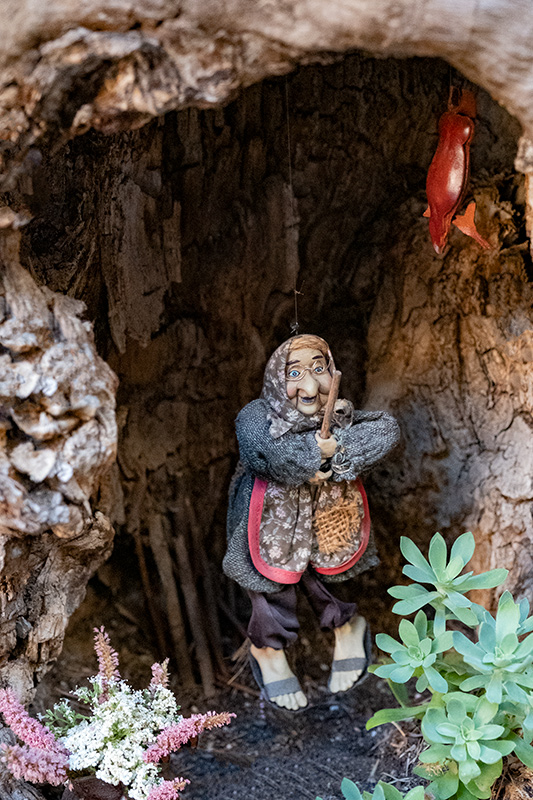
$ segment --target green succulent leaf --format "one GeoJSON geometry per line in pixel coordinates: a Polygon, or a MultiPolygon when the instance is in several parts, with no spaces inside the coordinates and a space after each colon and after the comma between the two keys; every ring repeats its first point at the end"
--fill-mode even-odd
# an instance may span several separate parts
{"type": "Polygon", "coordinates": [[[402,619],[399,624],[399,632],[401,640],[408,646],[418,646],[420,642],[420,639],[415,625],[407,619],[402,619]]]}
{"type": "Polygon", "coordinates": [[[481,773],[481,769],[477,762],[472,759],[466,757],[463,761],[458,761],[459,777],[462,782],[466,784],[478,777],[481,773]]]}
{"type": "Polygon", "coordinates": [[[456,650],[462,655],[466,662],[471,664],[479,669],[483,671],[489,671],[489,668],[484,665],[483,659],[485,652],[481,646],[470,641],[463,633],[454,630],[453,635],[453,643],[456,650]]]}
{"type": "Polygon", "coordinates": [[[407,616],[422,608],[425,605],[429,604],[434,600],[439,597],[438,591],[432,592],[422,589],[422,591],[411,597],[409,599],[401,600],[394,605],[392,609],[393,612],[402,615],[407,616]]]}
{"type": "MultiPolygon", "coordinates": [[[[454,581],[454,585],[459,585],[463,582],[460,577],[458,579],[459,574],[463,568],[465,563],[462,558],[457,556],[455,557],[451,557],[449,562],[445,570],[445,576],[448,581],[454,581]]],[[[461,577],[465,581],[467,577],[466,575],[461,577]]]]}
{"type": "Polygon", "coordinates": [[[508,575],[508,570],[500,568],[482,573],[478,575],[474,575],[461,585],[461,590],[465,592],[480,589],[489,589],[494,588],[504,583],[508,575]]]}
{"type": "Polygon", "coordinates": [[[429,708],[422,721],[422,733],[426,741],[433,744],[449,744],[448,738],[439,732],[439,725],[446,721],[446,716],[441,709],[429,708]]]}
{"type": "Polygon", "coordinates": [[[385,800],[404,800],[402,793],[394,786],[383,781],[379,781],[375,789],[373,796],[373,800],[378,800],[378,797],[376,795],[376,790],[379,788],[385,800]]]}
{"type": "Polygon", "coordinates": [[[490,798],[490,793],[483,792],[478,789],[476,782],[474,781],[468,784],[468,788],[464,785],[460,783],[457,795],[457,800],[476,800],[476,798],[490,798]]]}
{"type": "Polygon", "coordinates": [[[495,724],[487,724],[483,725],[479,728],[480,736],[479,738],[485,740],[498,739],[504,734],[505,730],[503,726],[495,724]]]}
{"type": "Polygon", "coordinates": [[[446,621],[447,617],[446,610],[444,606],[439,599],[439,603],[431,603],[435,609],[435,615],[433,623],[433,628],[434,634],[437,638],[442,635],[446,632],[446,621]]]}
{"type": "Polygon", "coordinates": [[[407,707],[409,703],[409,694],[407,688],[405,684],[398,684],[393,682],[389,680],[388,682],[391,692],[399,704],[403,707],[407,707]]]}
{"type": "Polygon", "coordinates": [[[412,584],[410,585],[396,585],[391,587],[386,591],[393,597],[399,599],[409,599],[412,597],[417,596],[420,592],[424,592],[428,591],[418,584],[412,584]]]}
{"type": "Polygon", "coordinates": [[[445,678],[435,669],[431,666],[424,668],[424,673],[431,688],[436,692],[444,693],[448,691],[448,684],[445,678]]]}
{"type": "Polygon", "coordinates": [[[515,745],[513,749],[515,754],[528,768],[533,769],[533,747],[522,739],[519,735],[514,735],[511,737],[515,745]]]}
{"type": "Polygon", "coordinates": [[[470,561],[474,553],[475,547],[475,540],[473,534],[470,532],[466,532],[457,538],[453,544],[451,549],[450,558],[451,561],[457,558],[460,558],[465,566],[470,561]]]}
{"type": "Polygon", "coordinates": [[[400,550],[407,561],[423,570],[430,569],[428,562],[418,547],[412,540],[407,537],[402,536],[400,540],[400,550]]]}
{"type": "Polygon", "coordinates": [[[450,746],[441,744],[433,744],[419,754],[419,759],[421,763],[428,763],[432,764],[437,763],[442,763],[450,757],[450,746]]]}
{"type": "Polygon", "coordinates": [[[448,717],[453,724],[460,726],[467,716],[467,709],[463,700],[463,698],[450,697],[447,703],[447,711],[448,717]]]}
{"type": "Polygon", "coordinates": [[[376,635],[375,640],[378,647],[385,652],[392,653],[400,649],[401,649],[402,645],[390,636],[387,634],[380,633],[376,635]]]}
{"type": "Polygon", "coordinates": [[[503,688],[502,676],[498,670],[491,677],[486,689],[486,693],[487,699],[491,702],[500,704],[502,700],[503,688]]]}
{"type": "Polygon", "coordinates": [[[459,785],[459,779],[458,774],[449,770],[430,783],[427,789],[428,793],[433,795],[438,800],[447,800],[457,793],[459,785]]]}
{"type": "Polygon", "coordinates": [[[428,635],[429,625],[427,616],[424,611],[420,610],[416,615],[413,621],[413,623],[417,631],[419,638],[422,639],[426,638],[428,635]]]}
{"type": "Polygon", "coordinates": [[[446,580],[445,572],[447,559],[447,549],[446,544],[441,534],[437,533],[432,538],[429,545],[428,558],[430,564],[439,580],[446,580]]]}
{"type": "Polygon", "coordinates": [[[491,791],[494,781],[498,779],[502,773],[503,766],[503,762],[501,759],[494,764],[481,764],[481,774],[476,778],[474,782],[468,784],[468,789],[472,790],[475,785],[479,791],[484,793],[480,797],[490,797],[492,793],[491,791]]]}
{"type": "Polygon", "coordinates": [[[490,703],[486,697],[481,697],[476,704],[475,711],[473,718],[476,724],[476,725],[485,726],[495,717],[498,712],[499,708],[498,704],[490,703]]]}
{"type": "Polygon", "coordinates": [[[492,754],[498,754],[499,757],[510,755],[514,748],[514,742],[510,740],[502,740],[498,741],[493,741],[486,744],[480,743],[481,753],[480,757],[483,762],[487,764],[492,764],[498,762],[498,757],[496,757],[492,754]]]}
{"type": "Polygon", "coordinates": [[[411,564],[406,564],[402,571],[406,576],[419,583],[433,583],[436,576],[430,568],[424,569],[418,566],[415,566],[411,564]]]}
{"type": "MultiPolygon", "coordinates": [[[[450,752],[451,757],[461,765],[461,763],[466,763],[469,759],[465,743],[459,743],[453,745],[450,752]]],[[[469,780],[476,776],[472,775],[472,776],[466,780],[469,780]]],[[[461,770],[460,773],[461,780],[465,780],[461,775],[461,770]]]]}
{"type": "Polygon", "coordinates": [[[515,633],[520,623],[520,609],[519,605],[515,603],[510,592],[506,591],[501,595],[496,616],[496,625],[495,629],[496,641],[501,643],[506,636],[511,632],[515,633]]]}
{"type": "Polygon", "coordinates": [[[422,705],[414,707],[406,707],[386,709],[380,709],[366,722],[366,729],[369,730],[380,725],[392,722],[397,722],[405,720],[424,716],[429,706],[429,702],[422,705]]]}
{"type": "Polygon", "coordinates": [[[523,659],[532,654],[533,652],[533,636],[529,635],[519,643],[515,654],[517,658],[523,659]]]}
{"type": "Polygon", "coordinates": [[[434,647],[432,648],[432,652],[441,653],[450,649],[453,647],[453,631],[446,631],[443,633],[436,637],[434,641],[434,647]]]}
{"type": "Polygon", "coordinates": [[[533,708],[530,706],[527,714],[525,718],[522,723],[523,736],[526,741],[530,743],[533,738],[533,708]]]}
{"type": "Polygon", "coordinates": [[[407,792],[403,800],[424,800],[425,790],[423,786],[416,786],[407,792]]]}
{"type": "MultiPolygon", "coordinates": [[[[402,666],[396,664],[392,670],[386,676],[392,681],[396,683],[400,683],[405,682],[411,678],[414,671],[414,667],[410,665],[402,666]]],[[[375,674],[379,674],[377,670],[375,674]]]]}
{"type": "Polygon", "coordinates": [[[470,607],[464,607],[463,604],[457,603],[453,601],[445,600],[444,605],[451,610],[454,615],[462,622],[469,627],[474,627],[479,623],[476,615],[470,607]]]}
{"type": "Polygon", "coordinates": [[[355,783],[347,778],[343,778],[341,785],[341,790],[343,797],[347,800],[363,800],[359,789],[355,783]]]}

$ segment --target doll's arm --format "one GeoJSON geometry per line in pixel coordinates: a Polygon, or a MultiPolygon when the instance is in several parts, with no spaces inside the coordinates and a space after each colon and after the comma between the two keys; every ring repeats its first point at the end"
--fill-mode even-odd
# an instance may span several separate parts
{"type": "Polygon", "coordinates": [[[356,411],[354,415],[352,425],[348,428],[334,432],[344,450],[344,472],[334,472],[333,481],[354,480],[360,473],[372,467],[384,457],[398,444],[400,436],[399,426],[394,418],[386,412],[372,411],[356,411]]]}
{"type": "Polygon", "coordinates": [[[241,460],[244,466],[258,477],[288,485],[298,485],[308,481],[321,468],[321,453],[313,432],[295,433],[288,432],[276,439],[271,436],[269,430],[270,424],[267,418],[267,409],[263,400],[255,400],[243,408],[237,417],[236,428],[241,460]]]}

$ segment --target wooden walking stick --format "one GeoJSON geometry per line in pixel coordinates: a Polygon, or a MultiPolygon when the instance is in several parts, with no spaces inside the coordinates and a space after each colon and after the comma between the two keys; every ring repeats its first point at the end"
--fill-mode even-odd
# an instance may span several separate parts
{"type": "Polygon", "coordinates": [[[326,439],[330,438],[331,434],[330,428],[335,406],[338,396],[340,381],[343,374],[338,370],[333,370],[332,382],[326,405],[320,432],[320,436],[322,439],[326,439]]]}

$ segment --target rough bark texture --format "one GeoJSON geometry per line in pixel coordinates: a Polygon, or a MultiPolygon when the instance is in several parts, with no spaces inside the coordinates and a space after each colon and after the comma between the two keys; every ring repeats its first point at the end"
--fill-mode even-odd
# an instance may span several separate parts
{"type": "Polygon", "coordinates": [[[423,217],[425,174],[437,142],[437,120],[445,105],[450,81],[462,82],[442,61],[379,61],[354,54],[335,66],[302,68],[293,76],[249,88],[225,109],[173,113],[135,132],[105,136],[91,132],[46,156],[24,183],[24,200],[34,217],[23,233],[22,259],[38,281],[86,300],[103,354],[119,376],[120,482],[109,481],[105,509],[133,536],[159,645],[168,652],[179,613],[187,636],[197,644],[195,659],[188,664],[174,642],[177,669],[185,683],[195,671],[210,680],[203,625],[214,657],[219,638],[215,601],[232,620],[232,591],[218,572],[224,545],[225,493],[236,459],[233,423],[239,408],[258,394],[268,353],[289,334],[295,285],[300,289],[300,323],[328,339],[344,375],[342,393],[360,403],[394,410],[402,427],[406,448],[368,479],[369,496],[385,564],[360,601],[369,615],[386,579],[397,580],[397,536],[407,532],[424,544],[438,527],[453,536],[472,525],[481,544],[478,566],[496,562],[513,568],[510,585],[530,591],[525,553],[532,538],[530,478],[522,463],[531,456],[525,431],[531,404],[528,385],[531,307],[523,180],[512,171],[519,126],[483,92],[478,93],[478,125],[472,151],[472,190],[478,202],[478,225],[493,247],[487,254],[455,230],[446,258],[435,257],[423,217]],[[185,582],[205,613],[194,624],[182,590],[185,582]],[[184,536],[190,564],[183,564],[174,544],[184,536]],[[178,592],[170,586],[168,558],[172,561],[178,592]]]}
{"type": "Polygon", "coordinates": [[[105,515],[92,511],[89,502],[104,472],[113,464],[116,452],[115,394],[117,381],[109,366],[96,355],[90,324],[79,319],[84,307],[80,301],[38,287],[19,261],[19,233],[8,232],[0,237],[0,604],[0,684],[13,686],[24,699],[60,651],[68,618],[83,597],[88,579],[110,553],[113,530],[105,515]]]}
{"type": "MultiPolygon", "coordinates": [[[[412,244],[400,240],[386,253],[389,267],[373,311],[368,334],[367,401],[371,407],[389,406],[402,421],[404,448],[380,479],[380,486],[387,515],[397,534],[413,536],[425,546],[428,532],[438,529],[455,537],[462,530],[473,530],[477,544],[475,562],[478,570],[504,566],[510,570],[507,587],[522,596],[532,597],[532,553],[533,449],[532,420],[533,350],[532,309],[533,293],[520,253],[512,248],[480,254],[470,245],[457,252],[450,252],[444,263],[436,258],[425,262],[423,269],[412,269],[409,254],[412,244]]],[[[477,197],[493,214],[492,231],[498,226],[501,234],[512,221],[510,204],[497,202],[494,192],[486,189],[477,197]]]]}
{"type": "Polygon", "coordinates": [[[246,0],[144,0],[140,2],[91,0],[81,5],[70,0],[39,4],[11,0],[3,4],[1,26],[3,33],[0,55],[0,128],[5,144],[2,166],[9,169],[11,145],[16,165],[28,154],[28,150],[44,133],[55,142],[93,127],[107,132],[138,127],[154,116],[185,106],[214,106],[232,99],[237,89],[267,77],[290,71],[296,62],[319,60],[325,51],[340,53],[357,47],[381,55],[441,56],[486,90],[523,124],[526,141],[533,139],[533,63],[530,44],[533,34],[529,0],[495,0],[481,5],[475,0],[452,3],[447,0],[400,0],[391,5],[390,0],[274,0],[268,3],[251,3],[246,0]]]}

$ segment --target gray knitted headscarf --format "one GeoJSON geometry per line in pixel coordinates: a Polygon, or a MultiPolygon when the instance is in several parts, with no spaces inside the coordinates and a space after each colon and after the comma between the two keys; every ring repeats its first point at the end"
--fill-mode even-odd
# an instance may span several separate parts
{"type": "Polygon", "coordinates": [[[322,422],[323,411],[311,416],[304,415],[293,406],[287,394],[286,381],[286,363],[289,354],[299,340],[308,339],[329,361],[329,369],[331,373],[336,368],[328,344],[318,336],[300,335],[288,339],[275,350],[266,365],[261,396],[267,402],[270,407],[269,419],[271,423],[270,433],[273,438],[278,438],[288,431],[297,432],[316,430],[322,422]]]}

